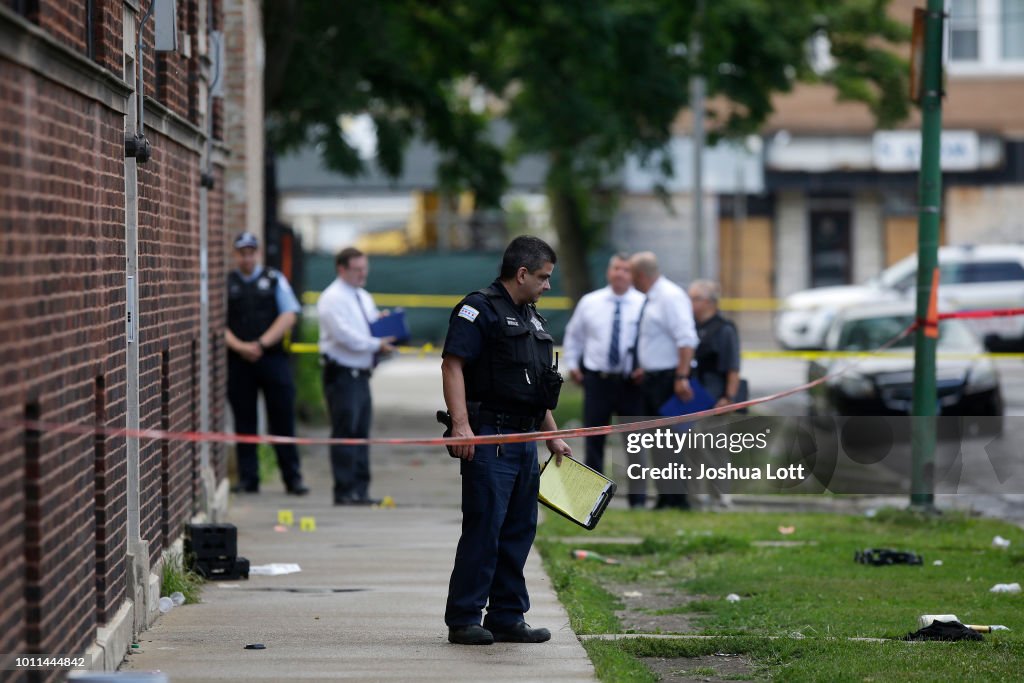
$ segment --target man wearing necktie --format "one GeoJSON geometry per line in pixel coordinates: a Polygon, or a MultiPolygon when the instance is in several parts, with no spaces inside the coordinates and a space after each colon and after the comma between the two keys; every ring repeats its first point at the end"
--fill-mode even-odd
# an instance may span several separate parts
{"type": "MultiPolygon", "coordinates": [[[[331,438],[367,438],[373,417],[369,380],[378,357],[394,349],[392,337],[377,338],[372,335],[370,325],[381,316],[370,295],[364,288],[369,269],[367,256],[357,249],[350,246],[339,253],[336,260],[337,277],[320,296],[317,307],[319,322],[319,349],[323,365],[323,387],[332,425],[331,438]]],[[[377,502],[369,497],[369,446],[331,445],[330,450],[334,487],[333,492],[335,505],[365,505],[377,502]]]]}
{"type": "MultiPolygon", "coordinates": [[[[698,342],[691,301],[683,289],[660,274],[655,253],[642,252],[631,256],[630,263],[635,287],[646,296],[637,332],[633,378],[639,385],[644,401],[644,415],[657,417],[662,405],[674,394],[684,401],[692,400],[693,393],[690,383],[691,365],[698,342]]],[[[660,509],[669,508],[690,509],[684,483],[658,480],[659,495],[655,508],[660,509]]],[[[666,453],[656,451],[652,454],[656,467],[665,464],[666,453]]]]}
{"type": "MultiPolygon", "coordinates": [[[[634,345],[638,319],[645,297],[632,286],[628,255],[617,254],[611,257],[606,274],[608,285],[581,298],[566,328],[563,350],[571,378],[584,389],[584,426],[608,425],[613,414],[623,417],[643,415],[643,400],[639,387],[627,379],[632,371],[630,348],[634,345]]],[[[603,435],[586,438],[586,465],[598,471],[603,471],[605,439],[603,435]]],[[[647,496],[640,490],[629,492],[630,507],[643,507],[647,496]]]]}

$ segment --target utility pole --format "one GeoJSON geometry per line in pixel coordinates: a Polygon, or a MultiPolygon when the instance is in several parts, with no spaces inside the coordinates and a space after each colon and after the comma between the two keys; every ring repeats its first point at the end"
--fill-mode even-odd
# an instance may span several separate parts
{"type": "Polygon", "coordinates": [[[919,175],[918,265],[917,284],[914,380],[912,400],[912,483],[910,507],[934,510],[934,457],[938,406],[936,384],[936,352],[938,333],[934,302],[938,280],[938,249],[942,188],[940,159],[942,119],[942,50],[944,19],[944,0],[928,0],[926,11],[915,10],[915,47],[919,47],[923,37],[923,53],[914,54],[917,79],[912,77],[912,95],[920,104],[922,115],[921,165],[919,175]]]}
{"type": "Polygon", "coordinates": [[[705,277],[705,237],[703,195],[703,152],[705,145],[704,116],[705,82],[700,70],[700,65],[702,49],[701,24],[704,16],[705,0],[698,0],[697,11],[692,32],[691,43],[692,50],[691,61],[693,72],[691,79],[691,108],[693,116],[693,208],[694,252],[692,260],[692,273],[691,280],[705,277]]]}

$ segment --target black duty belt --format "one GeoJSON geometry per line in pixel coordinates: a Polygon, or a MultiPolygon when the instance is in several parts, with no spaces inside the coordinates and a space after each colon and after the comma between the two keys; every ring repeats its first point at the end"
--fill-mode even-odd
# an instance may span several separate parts
{"type": "Polygon", "coordinates": [[[612,372],[604,372],[587,369],[584,369],[584,374],[595,376],[603,380],[625,380],[629,378],[621,372],[614,373],[612,372]]]}
{"type": "Polygon", "coordinates": [[[341,373],[350,374],[353,378],[361,376],[368,377],[372,376],[372,370],[364,368],[355,368],[342,365],[325,355],[321,356],[324,367],[331,373],[341,373]]]}
{"type": "Polygon", "coordinates": [[[495,411],[480,407],[477,417],[478,424],[492,426],[500,430],[510,429],[515,431],[530,432],[537,431],[541,424],[543,417],[519,415],[495,411]]]}

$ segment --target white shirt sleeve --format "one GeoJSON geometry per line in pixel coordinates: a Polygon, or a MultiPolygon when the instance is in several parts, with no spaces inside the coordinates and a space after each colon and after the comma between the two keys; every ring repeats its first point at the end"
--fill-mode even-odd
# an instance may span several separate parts
{"type": "Polygon", "coordinates": [[[360,299],[360,303],[366,313],[367,320],[372,323],[377,321],[381,317],[380,312],[375,303],[371,295],[363,289],[359,289],[358,294],[360,299]]]}
{"type": "Polygon", "coordinates": [[[329,338],[344,348],[357,353],[378,351],[381,346],[381,339],[373,337],[365,331],[363,321],[354,319],[354,315],[360,315],[358,310],[354,310],[356,303],[353,299],[352,306],[344,306],[335,293],[326,291],[320,298],[317,306],[320,325],[329,338]]]}
{"type": "Polygon", "coordinates": [[[565,329],[563,345],[563,351],[566,367],[570,370],[580,369],[587,334],[585,309],[588,301],[585,296],[578,303],[565,329]]]}
{"type": "Polygon", "coordinates": [[[685,347],[696,348],[699,342],[692,311],[692,304],[688,296],[683,291],[680,296],[672,298],[665,302],[666,315],[669,328],[677,347],[685,347]]]}

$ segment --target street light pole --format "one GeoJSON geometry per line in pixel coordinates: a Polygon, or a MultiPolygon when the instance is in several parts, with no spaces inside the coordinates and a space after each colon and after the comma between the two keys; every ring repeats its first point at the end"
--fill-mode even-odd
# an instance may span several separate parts
{"type": "Polygon", "coordinates": [[[924,44],[919,93],[922,118],[921,163],[919,177],[918,267],[917,284],[914,380],[912,400],[912,482],[910,506],[930,510],[934,508],[934,455],[936,439],[936,415],[938,411],[936,380],[936,352],[938,333],[934,302],[938,280],[938,248],[942,187],[940,159],[942,119],[942,69],[941,61],[944,15],[944,0],[929,0],[923,18],[924,44]]]}
{"type": "Polygon", "coordinates": [[[706,277],[704,212],[703,191],[703,152],[705,145],[704,116],[705,82],[700,70],[701,66],[702,40],[700,23],[704,18],[705,0],[698,0],[696,18],[694,24],[691,41],[692,50],[691,61],[693,72],[691,79],[691,108],[693,116],[693,211],[694,249],[691,280],[706,277]]]}

